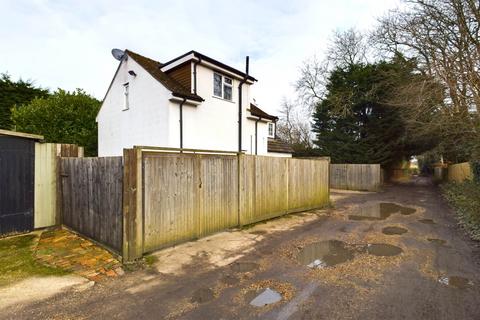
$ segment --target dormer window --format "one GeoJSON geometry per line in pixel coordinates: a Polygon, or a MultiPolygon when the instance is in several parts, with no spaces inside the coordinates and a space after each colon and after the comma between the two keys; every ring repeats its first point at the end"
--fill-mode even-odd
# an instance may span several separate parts
{"type": "Polygon", "coordinates": [[[214,91],[214,96],[227,100],[231,101],[232,99],[232,94],[233,80],[230,78],[221,75],[217,73],[214,73],[213,77],[214,91]]]}
{"type": "Polygon", "coordinates": [[[274,124],[273,122],[269,122],[268,125],[268,136],[272,138],[274,138],[275,132],[274,128],[274,124]]]}

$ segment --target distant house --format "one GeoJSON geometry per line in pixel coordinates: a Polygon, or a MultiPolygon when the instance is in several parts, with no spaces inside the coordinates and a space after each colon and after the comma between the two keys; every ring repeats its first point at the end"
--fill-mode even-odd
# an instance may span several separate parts
{"type": "Polygon", "coordinates": [[[126,49],[120,58],[120,63],[107,91],[97,118],[98,126],[98,156],[108,156],[121,155],[123,148],[130,148],[135,145],[215,150],[240,151],[250,154],[291,157],[292,149],[276,137],[276,123],[278,118],[263,111],[252,102],[250,87],[257,81],[254,77],[197,52],[191,51],[165,63],[161,63],[126,49]]]}

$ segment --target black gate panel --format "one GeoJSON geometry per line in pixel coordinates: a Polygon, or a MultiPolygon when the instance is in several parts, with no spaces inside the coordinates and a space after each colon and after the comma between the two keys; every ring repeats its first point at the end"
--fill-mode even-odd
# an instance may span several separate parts
{"type": "Polygon", "coordinates": [[[0,234],[30,231],[34,229],[34,162],[35,142],[34,140],[17,137],[4,136],[0,136],[0,234]]]}

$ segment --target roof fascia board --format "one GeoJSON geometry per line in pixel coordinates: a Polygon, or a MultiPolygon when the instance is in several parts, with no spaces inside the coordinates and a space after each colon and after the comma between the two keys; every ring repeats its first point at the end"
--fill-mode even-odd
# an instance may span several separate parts
{"type": "Polygon", "coordinates": [[[169,63],[161,68],[161,71],[166,72],[190,60],[194,59],[196,60],[194,53],[191,53],[187,55],[169,63]]]}
{"type": "MultiPolygon", "coordinates": [[[[238,80],[243,80],[244,78],[237,74],[220,67],[212,63],[202,60],[201,65],[204,65],[215,71],[217,71],[230,76],[238,80]]],[[[247,79],[246,83],[251,84],[255,83],[254,82],[253,80],[247,79]]]]}

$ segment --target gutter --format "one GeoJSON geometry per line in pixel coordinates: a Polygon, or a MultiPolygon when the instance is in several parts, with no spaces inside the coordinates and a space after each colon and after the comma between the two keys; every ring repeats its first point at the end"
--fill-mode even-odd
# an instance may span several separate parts
{"type": "Polygon", "coordinates": [[[248,78],[249,68],[249,56],[247,56],[246,59],[246,71],[244,79],[241,81],[238,87],[238,92],[239,96],[238,101],[239,101],[238,124],[238,152],[242,152],[242,88],[243,84],[247,82],[248,78]]]}

